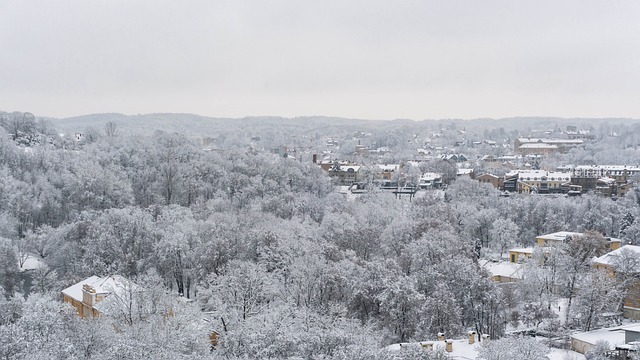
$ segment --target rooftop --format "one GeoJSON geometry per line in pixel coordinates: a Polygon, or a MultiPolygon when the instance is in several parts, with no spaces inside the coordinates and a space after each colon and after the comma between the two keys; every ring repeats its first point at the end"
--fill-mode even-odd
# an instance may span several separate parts
{"type": "MultiPolygon", "coordinates": [[[[625,245],[617,249],[594,259],[593,262],[595,264],[600,264],[610,266],[614,266],[618,264],[619,260],[623,253],[628,252],[640,256],[640,246],[630,245],[625,245]]],[[[635,272],[640,273],[640,263],[636,262],[635,267],[635,272]]]]}
{"type": "Polygon", "coordinates": [[[529,247],[527,248],[512,248],[508,250],[509,252],[526,253],[531,254],[534,252],[534,248],[533,247],[529,247]]]}
{"type": "Polygon", "coordinates": [[[572,236],[581,236],[582,234],[583,233],[572,232],[562,231],[560,232],[559,232],[543,235],[537,237],[537,239],[541,239],[553,241],[562,241],[566,240],[567,237],[572,236]]]}
{"type": "MultiPolygon", "coordinates": [[[[452,347],[453,352],[447,353],[451,359],[461,360],[466,359],[477,359],[478,347],[482,345],[478,340],[473,344],[469,344],[467,339],[460,339],[458,340],[453,340],[452,347]]],[[[386,350],[393,351],[400,351],[404,347],[421,347],[421,344],[429,343],[433,343],[433,351],[438,351],[445,352],[445,348],[446,344],[445,341],[423,341],[418,343],[401,343],[389,345],[386,350]]]]}
{"type": "MultiPolygon", "coordinates": [[[[112,275],[104,278],[94,275],[63,290],[62,293],[75,300],[81,302],[83,301],[83,295],[82,290],[84,285],[91,285],[95,290],[97,295],[101,295],[106,296],[113,293],[124,295],[129,285],[129,281],[123,277],[118,275],[112,275]]],[[[103,301],[95,305],[93,308],[104,307],[103,301]]]]}
{"type": "Polygon", "coordinates": [[[521,279],[523,278],[523,265],[521,264],[504,261],[500,261],[480,260],[480,266],[485,269],[493,276],[499,276],[504,278],[521,279]]]}
{"type": "Polygon", "coordinates": [[[571,338],[584,342],[591,344],[595,344],[597,342],[601,340],[606,341],[610,344],[612,351],[616,345],[623,344],[625,343],[625,331],[619,327],[615,327],[613,328],[605,328],[592,331],[588,332],[578,333],[571,335],[571,338]]]}
{"type": "Polygon", "coordinates": [[[572,174],[568,172],[551,172],[543,170],[524,170],[520,169],[508,172],[505,176],[508,177],[518,175],[519,180],[523,181],[538,180],[549,180],[553,181],[557,180],[562,181],[570,181],[572,174]]]}
{"type": "Polygon", "coordinates": [[[529,148],[530,149],[558,149],[558,147],[559,146],[550,144],[544,143],[527,143],[520,146],[520,149],[525,149],[529,148]]]}

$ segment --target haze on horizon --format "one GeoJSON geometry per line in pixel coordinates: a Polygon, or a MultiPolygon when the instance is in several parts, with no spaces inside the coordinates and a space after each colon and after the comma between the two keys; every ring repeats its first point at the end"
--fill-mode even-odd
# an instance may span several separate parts
{"type": "Polygon", "coordinates": [[[37,115],[63,117],[102,112],[141,113],[176,112],[222,117],[323,115],[367,119],[421,119],[532,116],[640,118],[637,101],[640,97],[640,2],[628,0],[614,2],[586,0],[559,1],[382,1],[376,0],[304,2],[291,0],[273,1],[219,1],[197,0],[186,3],[169,1],[33,1],[0,0],[0,107],[3,111],[30,111],[37,115]]]}

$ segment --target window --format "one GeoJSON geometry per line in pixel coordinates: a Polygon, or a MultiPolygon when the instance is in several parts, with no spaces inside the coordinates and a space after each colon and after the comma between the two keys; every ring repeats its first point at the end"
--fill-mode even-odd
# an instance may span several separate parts
{"type": "Polygon", "coordinates": [[[511,254],[511,262],[514,263],[516,262],[516,254],[511,254]]]}

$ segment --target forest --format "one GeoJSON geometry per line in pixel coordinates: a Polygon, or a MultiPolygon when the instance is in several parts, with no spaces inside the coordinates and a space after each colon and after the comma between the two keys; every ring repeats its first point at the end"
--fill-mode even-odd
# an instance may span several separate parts
{"type": "MultiPolygon", "coordinates": [[[[464,177],[450,181],[443,196],[429,195],[407,201],[383,191],[371,191],[350,202],[337,192],[326,172],[303,156],[284,157],[265,150],[278,144],[248,148],[256,132],[229,134],[217,148],[207,150],[190,134],[158,130],[133,134],[106,121],[93,129],[92,136],[79,144],[72,136],[60,137],[54,121],[45,121],[27,113],[1,113],[0,122],[0,357],[7,359],[83,358],[110,359],[148,358],[281,359],[397,359],[383,348],[394,343],[433,339],[441,332],[452,338],[464,337],[469,330],[498,339],[520,324],[561,335],[570,328],[587,330],[599,324],[598,314],[619,309],[629,282],[614,286],[588,265],[591,258],[603,254],[605,237],[621,238],[625,244],[640,245],[640,188],[616,200],[588,193],[578,197],[517,195],[504,196],[494,187],[464,177]],[[479,260],[500,258],[509,247],[532,245],[538,235],[560,231],[577,231],[587,233],[543,267],[531,266],[525,280],[509,287],[493,282],[479,260]],[[130,306],[110,316],[85,319],[76,316],[72,307],[61,301],[61,290],[92,275],[108,276],[117,273],[139,285],[132,290],[130,306]],[[551,310],[561,298],[570,302],[564,320],[551,310]],[[21,269],[30,256],[39,258],[43,265],[28,271],[21,269]],[[209,335],[213,331],[219,334],[219,343],[212,350],[209,335]]],[[[615,141],[604,137],[611,131],[606,124],[593,130],[604,134],[602,141],[543,163],[605,161],[609,152],[613,162],[640,158],[633,133],[615,141]]],[[[401,161],[408,142],[420,131],[432,131],[426,124],[387,123],[372,125],[372,140],[398,150],[387,159],[401,161]]],[[[298,141],[306,135],[334,133],[335,139],[353,133],[352,127],[325,126],[319,130],[283,126],[264,130],[262,142],[298,141]]],[[[491,123],[467,127],[479,137],[509,137],[512,130],[497,132],[491,123]]],[[[402,359],[436,359],[440,355],[407,350],[402,359]]],[[[447,166],[444,159],[426,164],[425,170],[436,171],[447,166]]]]}

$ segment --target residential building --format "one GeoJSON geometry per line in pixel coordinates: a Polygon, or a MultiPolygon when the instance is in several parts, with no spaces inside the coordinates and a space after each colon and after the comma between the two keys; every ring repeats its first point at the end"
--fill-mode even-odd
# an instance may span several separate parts
{"type": "Polygon", "coordinates": [[[581,165],[573,168],[572,184],[578,185],[582,186],[583,192],[591,190],[604,196],[622,196],[632,187],[631,177],[640,174],[640,167],[620,165],[581,165]]]}
{"type": "Polygon", "coordinates": [[[616,249],[593,260],[592,265],[596,268],[606,270],[613,278],[617,277],[618,273],[623,271],[627,277],[635,279],[629,288],[623,301],[623,317],[636,320],[640,320],[640,264],[637,260],[640,256],[640,246],[626,245],[616,249]]]}
{"type": "Polygon", "coordinates": [[[572,236],[581,236],[583,233],[574,232],[562,231],[560,232],[552,233],[550,234],[540,235],[536,237],[536,244],[540,247],[557,245],[568,241],[572,236]]]}
{"type": "Polygon", "coordinates": [[[495,175],[488,173],[486,173],[475,177],[475,179],[482,183],[488,183],[498,189],[503,188],[504,183],[504,179],[495,175]]]}
{"type": "Polygon", "coordinates": [[[509,258],[509,262],[514,263],[521,263],[532,256],[534,250],[533,246],[528,248],[513,248],[508,250],[509,258]]]}
{"type": "Polygon", "coordinates": [[[420,177],[418,187],[421,189],[440,189],[442,186],[442,174],[440,173],[426,172],[420,177]]]}
{"type": "Polygon", "coordinates": [[[457,174],[455,174],[459,177],[462,176],[466,176],[471,178],[472,180],[475,176],[474,173],[474,169],[470,168],[460,168],[458,169],[457,170],[457,174]]]}
{"type": "Polygon", "coordinates": [[[328,176],[335,180],[338,185],[345,186],[349,186],[356,182],[361,181],[362,179],[360,171],[361,170],[361,166],[353,164],[346,162],[342,162],[334,161],[333,163],[325,161],[320,162],[320,166],[323,170],[327,171],[328,176]]]}
{"type": "Polygon", "coordinates": [[[527,155],[547,155],[556,152],[565,153],[569,151],[570,149],[583,144],[585,142],[581,139],[560,139],[538,138],[519,138],[514,141],[514,151],[516,154],[527,155]]]}
{"type": "Polygon", "coordinates": [[[123,295],[133,284],[123,277],[118,275],[113,275],[105,277],[92,276],[67,288],[62,291],[63,301],[70,304],[75,307],[78,315],[84,318],[98,316],[108,311],[110,301],[104,301],[115,293],[115,298],[123,295]]]}
{"type": "Polygon", "coordinates": [[[539,155],[546,156],[553,153],[559,152],[559,146],[555,145],[543,143],[527,143],[519,146],[518,153],[524,156],[539,155]]]}
{"type": "Polygon", "coordinates": [[[504,189],[510,191],[515,191],[519,193],[538,193],[542,194],[555,193],[564,193],[568,192],[571,181],[571,173],[559,172],[552,172],[541,170],[516,170],[506,173],[504,180],[504,189]]]}
{"type": "Polygon", "coordinates": [[[523,271],[524,265],[516,262],[508,261],[502,261],[480,260],[479,262],[480,266],[489,272],[491,280],[497,283],[510,283],[522,280],[525,276],[523,271]]]}
{"type": "Polygon", "coordinates": [[[399,172],[401,168],[400,164],[377,164],[376,166],[378,169],[378,177],[375,178],[380,178],[384,180],[392,180],[394,174],[399,172]]]}

